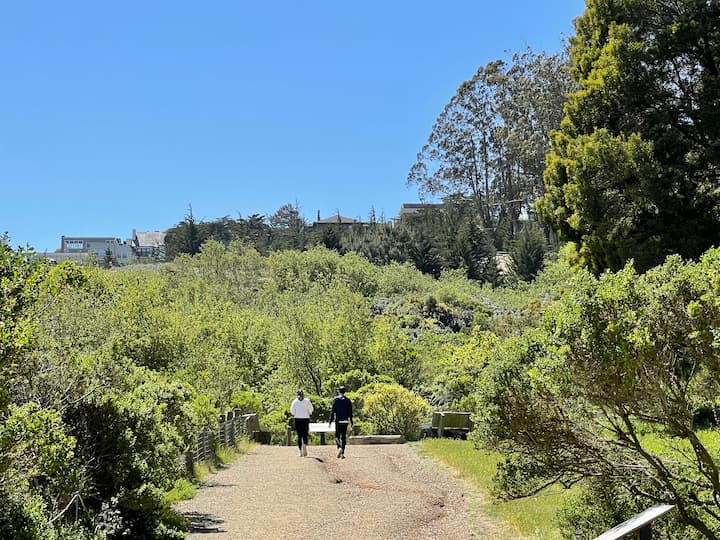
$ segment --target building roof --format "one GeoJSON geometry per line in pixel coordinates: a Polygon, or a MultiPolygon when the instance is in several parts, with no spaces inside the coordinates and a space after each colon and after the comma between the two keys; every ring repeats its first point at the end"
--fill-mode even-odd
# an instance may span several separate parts
{"type": "Polygon", "coordinates": [[[136,231],[134,234],[134,242],[137,247],[155,247],[164,246],[165,242],[165,232],[157,231],[147,231],[149,232],[136,231]]]}
{"type": "Polygon", "coordinates": [[[407,214],[414,214],[426,209],[443,209],[445,205],[442,203],[402,203],[399,214],[401,216],[407,214]]]}
{"type": "Polygon", "coordinates": [[[315,224],[361,224],[364,222],[350,218],[338,214],[328,218],[316,220],[315,224]]]}
{"type": "Polygon", "coordinates": [[[105,237],[97,236],[99,237],[81,236],[70,236],[64,235],[61,237],[61,241],[73,241],[96,242],[104,242],[108,240],[114,241],[120,243],[123,241],[116,237],[105,237]]]}

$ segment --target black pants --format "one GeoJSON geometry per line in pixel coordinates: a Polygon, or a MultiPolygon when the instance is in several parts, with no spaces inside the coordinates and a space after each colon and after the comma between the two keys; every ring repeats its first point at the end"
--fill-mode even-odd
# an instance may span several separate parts
{"type": "Polygon", "coordinates": [[[348,421],[335,421],[335,439],[337,448],[341,448],[344,450],[346,446],[347,437],[348,421]]]}
{"type": "Polygon", "coordinates": [[[308,446],[308,440],[309,426],[310,420],[308,419],[295,418],[294,420],[295,426],[298,436],[297,444],[299,449],[301,449],[303,443],[308,446]]]}

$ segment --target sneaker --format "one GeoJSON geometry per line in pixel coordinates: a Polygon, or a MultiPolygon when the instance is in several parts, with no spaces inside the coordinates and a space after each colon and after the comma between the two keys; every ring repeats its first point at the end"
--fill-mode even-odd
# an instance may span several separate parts
{"type": "Polygon", "coordinates": [[[344,450],[341,455],[341,458],[344,459],[347,457],[344,455],[344,450]]]}
{"type": "Polygon", "coordinates": [[[307,456],[307,445],[303,444],[301,454],[303,457],[307,456]]]}
{"type": "Polygon", "coordinates": [[[343,452],[342,448],[338,448],[337,453],[337,457],[339,458],[343,457],[343,452]]]}
{"type": "Polygon", "coordinates": [[[298,452],[298,456],[300,457],[303,457],[302,449],[301,451],[299,448],[298,452]]]}

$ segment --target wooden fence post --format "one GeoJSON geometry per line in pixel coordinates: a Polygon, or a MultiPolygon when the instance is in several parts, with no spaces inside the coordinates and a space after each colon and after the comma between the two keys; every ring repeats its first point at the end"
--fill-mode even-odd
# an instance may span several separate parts
{"type": "Polygon", "coordinates": [[[178,459],[186,463],[188,471],[192,471],[192,464],[208,461],[213,458],[213,447],[216,442],[218,446],[231,447],[237,447],[237,440],[241,437],[252,439],[254,427],[259,429],[256,414],[242,414],[242,409],[235,409],[219,416],[218,430],[214,431],[206,426],[196,434],[194,444],[187,449],[184,456],[180,455],[178,459]]]}

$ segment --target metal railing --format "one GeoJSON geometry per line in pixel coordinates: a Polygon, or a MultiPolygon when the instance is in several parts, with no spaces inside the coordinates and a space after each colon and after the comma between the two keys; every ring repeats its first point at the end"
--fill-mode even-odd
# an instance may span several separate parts
{"type": "Polygon", "coordinates": [[[630,534],[635,533],[638,540],[652,540],[652,522],[676,507],[673,505],[656,505],[636,515],[624,522],[596,537],[594,540],[617,540],[630,534]]]}
{"type": "Polygon", "coordinates": [[[215,448],[222,447],[230,448],[236,446],[238,439],[242,437],[252,439],[254,432],[259,430],[259,423],[257,414],[243,414],[239,409],[220,416],[217,430],[207,427],[201,430],[196,436],[195,444],[187,452],[185,458],[187,464],[207,462],[214,459],[215,448]]]}

